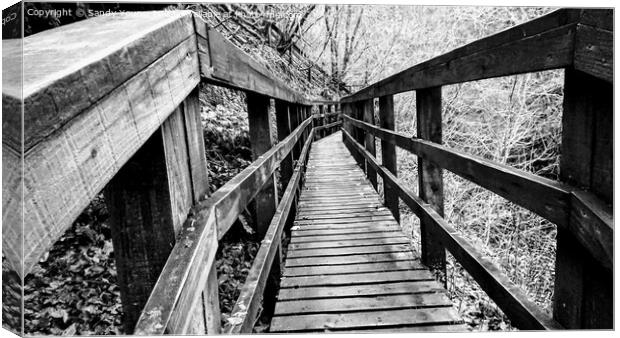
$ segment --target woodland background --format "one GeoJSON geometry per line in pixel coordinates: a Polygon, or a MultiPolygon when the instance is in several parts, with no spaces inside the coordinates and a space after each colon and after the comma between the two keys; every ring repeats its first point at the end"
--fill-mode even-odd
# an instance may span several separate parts
{"type": "MultiPolygon", "coordinates": [[[[319,5],[219,5],[63,4],[26,3],[35,8],[77,7],[119,10],[188,9],[209,14],[204,17],[213,27],[296,89],[315,97],[338,98],[392,74],[467,43],[550,12],[552,8],[502,7],[345,6],[319,5]],[[275,40],[269,33],[274,28],[281,33],[275,40]],[[293,15],[275,15],[279,13],[297,13],[293,15]]],[[[549,71],[443,87],[443,135],[444,145],[553,179],[558,177],[563,71],[549,71]]],[[[116,281],[114,255],[103,196],[92,203],[25,280],[25,330],[31,334],[122,334],[120,296],[116,281]]],[[[524,289],[532,300],[549,312],[553,295],[556,227],[538,216],[444,170],[445,216],[450,223],[503,269],[513,282],[524,289]]],[[[201,84],[202,117],[212,193],[251,162],[244,93],[201,84]]],[[[250,222],[252,218],[246,213],[224,239],[219,251],[217,264],[223,322],[237,297],[258,247],[250,222]]],[[[501,330],[512,329],[504,315],[463,269],[450,258],[446,277],[450,296],[472,330],[501,330]]],[[[415,93],[395,95],[397,130],[416,135],[415,93]]],[[[417,162],[415,156],[398,151],[398,174],[417,192],[417,162]]],[[[25,17],[26,35],[84,18],[25,17]]],[[[407,230],[415,247],[419,247],[418,219],[402,204],[402,224],[407,230]]],[[[267,330],[268,321],[263,319],[255,327],[256,332],[267,330]]],[[[3,263],[3,278],[11,278],[11,273],[3,263]]],[[[3,288],[3,298],[11,297],[11,290],[3,288]]]]}

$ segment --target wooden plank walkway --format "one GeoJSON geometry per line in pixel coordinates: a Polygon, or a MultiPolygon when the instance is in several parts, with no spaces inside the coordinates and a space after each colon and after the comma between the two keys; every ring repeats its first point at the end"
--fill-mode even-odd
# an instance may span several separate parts
{"type": "Polygon", "coordinates": [[[271,323],[271,332],[353,331],[467,331],[441,284],[435,281],[430,271],[413,255],[408,239],[389,211],[382,204],[379,197],[342,142],[342,133],[336,133],[313,144],[306,174],[305,186],[301,194],[295,224],[293,228],[274,316],[271,323]]]}

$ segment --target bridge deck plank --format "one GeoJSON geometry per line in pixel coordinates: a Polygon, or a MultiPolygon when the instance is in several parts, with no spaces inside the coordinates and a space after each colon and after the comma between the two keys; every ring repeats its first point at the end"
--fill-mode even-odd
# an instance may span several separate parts
{"type": "Polygon", "coordinates": [[[300,195],[299,208],[293,228],[274,316],[271,323],[271,332],[354,331],[375,330],[396,331],[463,331],[467,329],[442,287],[414,253],[409,240],[391,214],[383,206],[379,197],[342,143],[340,132],[313,143],[307,167],[306,183],[300,195]]]}

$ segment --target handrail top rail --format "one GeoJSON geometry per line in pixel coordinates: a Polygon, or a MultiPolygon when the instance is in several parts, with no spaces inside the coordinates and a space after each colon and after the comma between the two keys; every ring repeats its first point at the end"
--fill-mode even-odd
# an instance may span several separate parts
{"type": "MultiPolygon", "coordinates": [[[[611,36],[605,33],[613,29],[613,18],[607,9],[581,9],[563,8],[543,16],[475,41],[420,63],[376,82],[340,100],[343,104],[387,95],[391,95],[413,90],[503,76],[567,67],[577,63],[583,63],[583,69],[608,81],[613,81],[613,57],[607,60],[603,59],[600,65],[592,65],[594,62],[578,55],[580,46],[576,42],[575,31],[578,24],[596,27],[604,37],[602,42],[596,41],[597,44],[607,44],[611,36]],[[470,70],[465,69],[457,70],[461,65],[479,64],[482,69],[470,70]],[[536,51],[529,51],[537,55],[520,53],[524,46],[535,46],[536,51]],[[509,56],[513,56],[512,65],[494,61],[509,56]],[[584,66],[602,67],[598,70],[590,70],[584,66]],[[551,56],[550,51],[556,53],[551,56]]],[[[601,54],[614,52],[605,45],[601,54]]]]}
{"type": "MultiPolygon", "coordinates": [[[[192,11],[171,11],[126,12],[94,17],[31,35],[23,39],[23,49],[21,40],[3,40],[3,70],[4,84],[2,90],[4,109],[16,113],[6,114],[11,122],[19,123],[22,101],[24,110],[24,145],[27,150],[119,87],[187,39],[191,38],[193,31],[192,11]]],[[[12,132],[3,137],[3,142],[18,149],[21,142],[21,133],[12,132]]]]}
{"type": "MultiPolygon", "coordinates": [[[[168,53],[177,53],[174,49],[187,40],[197,47],[187,52],[186,58],[195,60],[196,70],[191,70],[208,80],[215,73],[230,73],[237,67],[244,77],[241,81],[226,81],[213,76],[216,85],[232,86],[238,89],[251,91],[303,105],[326,104],[337,104],[334,100],[308,99],[304,94],[292,90],[265,67],[228,41],[218,32],[208,27],[198,14],[189,10],[124,12],[95,17],[54,28],[20,39],[3,40],[3,102],[5,110],[14,113],[5,114],[6,123],[21,125],[22,103],[24,111],[24,147],[27,151],[82,113],[93,108],[99,101],[119,90],[130,91],[124,87],[128,80],[139,75],[146,83],[156,81],[142,72],[168,53]],[[225,49],[214,49],[210,40],[206,41],[207,34],[221,43],[217,47],[225,46],[225,49]],[[230,65],[222,69],[222,63],[216,64],[217,59],[230,65]]],[[[3,138],[3,143],[16,150],[21,149],[22,135],[17,129],[7,132],[3,138]]],[[[172,70],[173,65],[166,65],[168,72],[177,72],[169,76],[188,78],[190,74],[180,69],[172,70]]]]}

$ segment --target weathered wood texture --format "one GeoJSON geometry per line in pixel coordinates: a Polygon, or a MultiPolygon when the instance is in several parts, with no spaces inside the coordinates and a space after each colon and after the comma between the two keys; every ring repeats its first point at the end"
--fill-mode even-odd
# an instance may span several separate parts
{"type": "Polygon", "coordinates": [[[554,317],[567,328],[613,329],[613,258],[613,215],[611,205],[613,196],[613,85],[604,80],[575,69],[567,69],[565,76],[565,93],[562,132],[562,155],[560,165],[560,176],[563,181],[589,190],[594,194],[576,193],[571,195],[571,213],[567,221],[569,227],[558,230],[556,258],[556,278],[554,294],[554,317]],[[584,246],[582,238],[588,240],[589,246],[584,246]]]}
{"type": "MultiPolygon", "coordinates": [[[[269,73],[237,48],[224,41],[191,11],[165,11],[148,13],[122,13],[97,17],[30,36],[23,40],[23,49],[19,40],[4,40],[4,66],[3,106],[6,111],[20,112],[23,90],[25,131],[24,140],[21,139],[20,114],[7,114],[2,122],[9,127],[3,138],[3,144],[20,154],[22,140],[25,144],[24,206],[32,210],[22,222],[17,222],[18,210],[7,205],[8,224],[23,224],[27,230],[25,248],[25,273],[29,272],[32,266],[102,188],[196,86],[202,73],[222,85],[232,81],[236,87],[298,102],[307,102],[303,96],[284,87],[269,73]],[[26,64],[22,86],[21,63],[26,64]],[[56,191],[67,191],[59,199],[56,191]],[[229,67],[236,67],[234,72],[228,72],[229,67]]],[[[6,259],[18,265],[18,258],[10,253],[6,259]]],[[[204,198],[205,191],[196,193],[204,198]]],[[[192,168],[200,163],[190,163],[192,168]]],[[[192,148],[196,153],[202,149],[192,148]]]]}
{"type": "Polygon", "coordinates": [[[188,155],[189,157],[192,186],[193,204],[197,203],[206,198],[209,192],[209,181],[202,124],[200,115],[201,111],[199,97],[199,90],[198,87],[183,101],[182,108],[185,121],[185,125],[187,140],[188,155]]]}
{"type": "Polygon", "coordinates": [[[399,195],[407,205],[420,219],[433,225],[433,234],[450,252],[504,312],[510,319],[512,324],[521,329],[561,329],[562,327],[545,313],[539,309],[537,305],[529,300],[526,294],[518,287],[513,284],[510,280],[499,268],[480,253],[439,215],[433,207],[417,196],[407,188],[358,143],[345,131],[345,143],[351,144],[349,148],[363,156],[379,173],[384,181],[388,181],[399,190],[399,195]]]}
{"type": "MultiPolygon", "coordinates": [[[[442,112],[441,87],[433,87],[416,91],[417,129],[418,138],[438,144],[442,144],[442,112]]],[[[442,168],[435,163],[423,158],[418,157],[418,174],[419,192],[420,198],[431,206],[442,218],[444,213],[443,179],[442,168]]],[[[420,228],[422,255],[422,261],[428,266],[445,274],[446,264],[446,258],[445,249],[434,234],[434,224],[426,219],[420,218],[420,228]]]]}
{"type": "Polygon", "coordinates": [[[265,67],[230,42],[220,33],[206,26],[206,22],[195,15],[195,20],[200,61],[200,70],[201,76],[211,83],[227,87],[244,90],[250,92],[275,98],[289,102],[311,104],[303,95],[290,89],[287,85],[276,77],[265,67]]]}
{"type": "Polygon", "coordinates": [[[223,332],[228,334],[251,333],[258,315],[265,290],[270,270],[276,259],[279,259],[278,254],[283,231],[288,218],[292,216],[290,211],[294,211],[293,206],[296,191],[299,187],[304,171],[305,164],[307,159],[312,138],[311,136],[306,142],[302,150],[301,155],[290,181],[286,188],[281,201],[272,219],[265,237],[253,262],[243,287],[232,311],[229,322],[231,324],[225,328],[223,332]]]}
{"type": "MultiPolygon", "coordinates": [[[[24,161],[24,207],[30,210],[24,218],[24,273],[27,274],[40,257],[119,170],[159,127],[196,86],[199,80],[195,38],[191,34],[192,25],[190,12],[176,12],[169,14],[161,12],[149,17],[126,14],[89,20],[89,24],[77,23],[31,36],[25,44],[25,61],[30,65],[24,83],[26,116],[34,120],[26,123],[30,127],[24,138],[29,142],[24,161]],[[68,34],[84,40],[84,44],[59,44],[68,34]],[[92,39],[92,30],[103,32],[100,39],[92,39]],[[54,59],[53,65],[36,58],[54,59]],[[167,37],[162,44],[162,35],[167,37]]],[[[11,87],[3,88],[3,98],[11,94],[11,87]]],[[[10,210],[11,214],[19,214],[19,210],[10,210]]],[[[11,261],[18,258],[6,257],[11,261]]]]}
{"type": "MultiPolygon", "coordinates": [[[[380,127],[389,130],[395,130],[394,109],[394,101],[392,95],[379,97],[379,113],[380,127]]],[[[397,158],[395,145],[381,139],[381,152],[382,164],[395,176],[397,176],[397,158]]],[[[387,182],[383,182],[384,192],[384,201],[386,206],[391,212],[394,218],[400,223],[399,198],[394,188],[387,182]]]]}
{"type": "Polygon", "coordinates": [[[343,98],[341,102],[354,102],[413,90],[515,74],[567,67],[573,64],[576,25],[582,11],[575,9],[561,9],[542,17],[525,23],[488,37],[476,41],[430,60],[414,66],[371,85],[347,97],[343,98]],[[504,61],[510,58],[510,62],[504,61]]]}
{"type": "MultiPolygon", "coordinates": [[[[62,126],[114,91],[124,83],[193,35],[192,13],[188,11],[168,11],[164,12],[153,12],[148,15],[121,13],[92,18],[88,23],[78,22],[24,38],[22,52],[18,44],[3,40],[3,47],[9,49],[3,53],[4,68],[3,75],[7,85],[3,90],[3,99],[7,105],[18,104],[23,88],[24,110],[24,142],[26,150],[55,132],[62,126]],[[23,83],[19,80],[22,76],[21,69],[17,64],[24,64],[23,83]],[[78,43],[68,43],[68,37],[78,43]],[[92,32],[97,32],[95,39],[92,32]]],[[[21,132],[15,129],[7,135],[15,145],[21,144],[21,132]]],[[[3,121],[14,126],[13,121],[3,121]]],[[[16,119],[22,116],[10,115],[16,119]]]]}
{"type": "Polygon", "coordinates": [[[613,9],[589,9],[587,10],[582,10],[576,32],[575,42],[574,63],[574,68],[581,71],[598,78],[613,83],[613,9]]]}
{"type": "MultiPolygon", "coordinates": [[[[187,133],[195,129],[197,96],[198,92],[194,91],[174,113],[170,115],[160,128],[115,176],[106,187],[106,201],[110,210],[113,242],[124,311],[124,323],[126,332],[131,332],[175,242],[175,234],[178,233],[191,207],[197,200],[200,193],[206,191],[208,187],[207,170],[204,152],[198,153],[192,149],[204,149],[202,134],[200,139],[192,139],[187,133]]],[[[197,316],[203,316],[203,310],[196,309],[197,316]]]]}
{"type": "Polygon", "coordinates": [[[354,199],[379,204],[379,198],[341,141],[341,136],[337,133],[314,143],[308,161],[306,179],[300,200],[299,209],[293,229],[285,268],[274,316],[271,323],[270,332],[346,331],[372,328],[415,329],[426,325],[431,330],[433,325],[444,325],[442,331],[453,324],[462,330],[461,320],[441,286],[412,253],[408,240],[389,212],[385,208],[367,207],[363,210],[384,220],[374,223],[371,216],[359,216],[359,209],[351,209],[341,202],[360,193],[365,196],[354,199]],[[326,215],[332,205],[338,206],[339,214],[326,215]],[[329,191],[335,184],[343,189],[329,191]],[[385,232],[386,226],[394,230],[385,232]],[[373,239],[364,239],[369,234],[373,239]]]}
{"type": "Polygon", "coordinates": [[[272,177],[273,173],[301,137],[303,131],[311,125],[311,119],[306,119],[289,136],[262,155],[249,166],[219,189],[210,197],[198,205],[195,212],[191,213],[177,236],[177,241],[145,307],[136,327],[135,334],[154,335],[167,332],[174,333],[185,333],[191,321],[187,316],[195,307],[206,284],[214,259],[218,241],[222,238],[251,200],[260,192],[262,188],[272,177]]]}
{"type": "Polygon", "coordinates": [[[106,201],[110,215],[110,221],[118,279],[123,307],[124,316],[123,321],[126,332],[131,332],[175,242],[175,233],[174,229],[176,208],[172,203],[174,197],[169,189],[169,181],[174,179],[168,174],[163,132],[156,132],[118,173],[106,188],[106,201]]]}
{"type": "Polygon", "coordinates": [[[591,252],[604,266],[611,267],[613,260],[613,246],[609,239],[609,234],[613,232],[613,214],[604,207],[604,203],[593,197],[589,204],[598,212],[580,213],[573,213],[570,201],[571,192],[579,192],[579,189],[551,180],[474,156],[455,151],[434,143],[410,137],[401,133],[376,127],[345,116],[345,129],[352,129],[361,128],[388,142],[430,161],[519,205],[538,214],[561,227],[569,227],[568,217],[573,217],[575,223],[574,228],[580,228],[575,233],[579,242],[591,252]],[[587,215],[598,215],[593,218],[587,215]]]}
{"type": "MultiPolygon", "coordinates": [[[[2,232],[2,253],[4,257],[3,261],[2,282],[2,327],[19,336],[25,336],[23,322],[24,308],[23,237],[24,233],[23,226],[23,173],[22,169],[23,153],[23,145],[21,139],[16,143],[10,135],[22,130],[22,121],[21,117],[23,107],[21,90],[12,98],[17,101],[11,105],[7,101],[3,91],[2,110],[2,232]]],[[[20,57],[7,66],[11,49],[6,48],[8,40],[3,40],[3,74],[7,71],[7,67],[13,67],[12,72],[22,73],[24,60],[20,57]]],[[[14,86],[21,88],[22,84],[22,77],[12,78],[3,75],[2,83],[3,88],[14,86]]],[[[23,39],[10,40],[14,47],[13,52],[17,50],[21,51],[23,47],[23,39]]],[[[22,10],[23,4],[19,3],[7,9],[16,13],[22,10]]],[[[11,26],[3,26],[4,31],[11,26]]],[[[3,14],[8,13],[3,10],[3,14]]]]}

